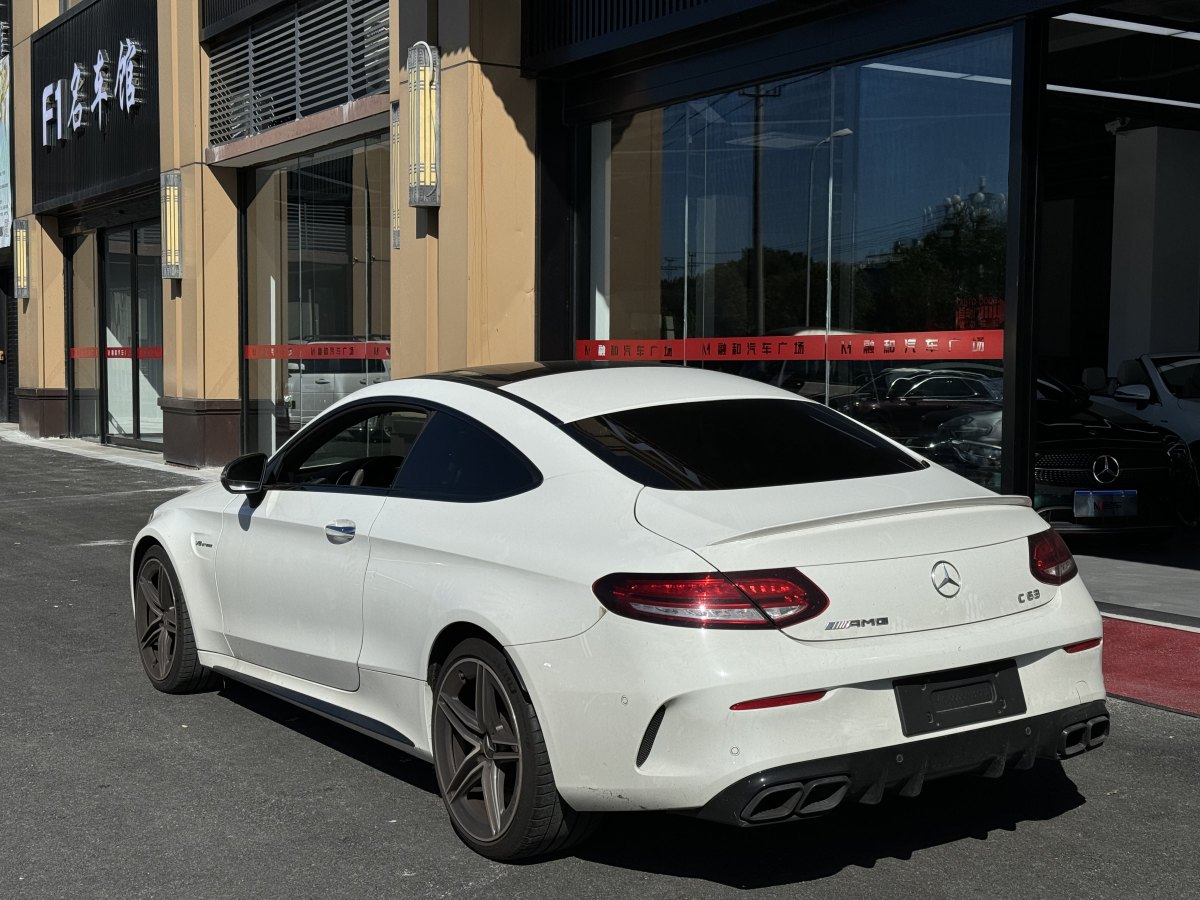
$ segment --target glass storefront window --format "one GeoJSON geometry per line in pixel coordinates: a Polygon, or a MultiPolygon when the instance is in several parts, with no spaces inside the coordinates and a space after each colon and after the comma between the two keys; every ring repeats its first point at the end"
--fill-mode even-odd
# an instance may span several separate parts
{"type": "Polygon", "coordinates": [[[135,434],[134,413],[134,376],[130,360],[134,354],[134,328],[132,254],[132,232],[127,229],[105,234],[104,257],[105,276],[104,343],[106,375],[106,425],[108,433],[115,436],[132,438],[135,434]]]}
{"type": "Polygon", "coordinates": [[[988,487],[999,489],[1004,381],[1002,360],[1007,252],[1007,209],[1011,92],[1011,36],[1000,31],[840,68],[834,73],[845,105],[837,122],[852,127],[833,179],[844,186],[835,201],[830,348],[826,373],[830,404],[988,487]],[[873,354],[851,352],[852,361],[839,361],[845,341],[862,350],[861,334],[896,335],[892,348],[876,339],[873,354]]]}
{"type": "Polygon", "coordinates": [[[137,445],[157,445],[163,442],[163,417],[159,402],[163,389],[163,327],[160,228],[157,222],[83,233],[69,239],[67,246],[70,262],[69,308],[69,396],[71,433],[76,436],[137,445]]]}
{"type": "Polygon", "coordinates": [[[162,293],[160,235],[159,225],[155,223],[101,232],[103,249],[104,341],[101,349],[104,355],[105,436],[112,439],[162,444],[163,439],[163,417],[158,402],[163,389],[162,293]]]}
{"type": "Polygon", "coordinates": [[[591,128],[591,340],[579,343],[579,357],[666,359],[713,366],[774,383],[828,403],[987,485],[998,489],[1001,426],[1012,40],[1005,30],[741,89],[598,123],[591,128]]]}
{"type": "Polygon", "coordinates": [[[269,452],[323,409],[355,390],[390,377],[390,258],[388,146],[381,136],[254,170],[246,181],[247,291],[246,308],[247,450],[269,452]]]}

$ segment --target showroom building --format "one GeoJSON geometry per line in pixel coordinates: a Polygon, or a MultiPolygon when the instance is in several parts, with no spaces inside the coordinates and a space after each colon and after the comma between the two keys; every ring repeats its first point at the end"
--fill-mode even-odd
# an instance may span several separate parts
{"type": "Polygon", "coordinates": [[[67,435],[159,452],[167,462],[191,466],[221,464],[245,449],[271,450],[322,407],[363,384],[396,375],[534,354],[534,103],[537,85],[520,74],[520,6],[515,0],[447,4],[439,34],[437,5],[366,0],[38,0],[12,9],[15,303],[20,349],[16,404],[22,431],[39,437],[67,435]],[[420,41],[439,49],[441,208],[410,208],[407,193],[408,48],[420,41]]]}
{"type": "Polygon", "coordinates": [[[1121,431],[1118,452],[1095,435],[1121,417],[1170,428],[1200,448],[1200,424],[1170,404],[1200,397],[1200,231],[1190,223],[1200,199],[1200,9],[1185,0],[943,2],[939,0],[814,0],[805,4],[744,0],[243,0],[43,0],[17,8],[13,24],[15,186],[14,263],[18,276],[22,429],[34,435],[68,434],[160,450],[168,462],[198,466],[273,447],[336,397],[373,380],[476,364],[568,358],[658,360],[719,367],[824,400],[995,489],[1033,494],[1062,514],[1141,519],[1179,495],[1178,448],[1121,431]],[[1089,393],[1121,414],[1079,430],[1089,393]],[[1097,461],[1124,458],[1125,476],[1110,475],[1097,461]]]}

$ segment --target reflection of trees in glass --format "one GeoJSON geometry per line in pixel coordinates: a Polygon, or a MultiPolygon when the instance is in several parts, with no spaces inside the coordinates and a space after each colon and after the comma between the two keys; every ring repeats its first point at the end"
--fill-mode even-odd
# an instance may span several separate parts
{"type": "Polygon", "coordinates": [[[872,287],[874,306],[856,305],[856,328],[871,331],[901,331],[954,329],[960,312],[992,298],[1004,298],[1007,239],[1006,201],[1003,195],[987,193],[982,189],[966,198],[950,197],[941,207],[940,219],[926,234],[909,244],[897,243],[886,257],[866,262],[862,272],[872,287]]]}
{"type": "MultiPolygon", "coordinates": [[[[908,243],[897,242],[890,253],[854,263],[834,261],[833,285],[834,330],[896,332],[1003,326],[1007,239],[1007,205],[1004,195],[987,193],[981,183],[980,190],[965,198],[954,195],[926,216],[930,224],[924,235],[908,243]],[[844,294],[853,300],[848,306],[841,302],[844,294]]],[[[753,248],[747,247],[734,259],[712,265],[690,264],[688,278],[688,336],[745,336],[756,332],[753,248]],[[706,317],[702,308],[708,297],[713,309],[706,317]]],[[[803,252],[767,247],[763,250],[767,332],[824,329],[826,270],[825,259],[813,258],[809,291],[805,288],[806,258],[803,252]]],[[[673,259],[663,265],[661,283],[662,308],[667,335],[682,338],[684,283],[683,266],[673,259]]]]}
{"type": "MultiPolygon", "coordinates": [[[[747,247],[738,258],[690,272],[688,283],[688,336],[749,336],[757,331],[754,284],[754,249],[747,247]],[[700,327],[699,297],[713,296],[714,309],[711,330],[700,327]]],[[[808,269],[804,252],[766,247],[764,251],[764,285],[767,332],[796,332],[807,327],[818,330],[825,326],[825,261],[814,259],[811,268],[811,302],[806,294],[805,279],[808,269]]],[[[661,288],[663,311],[681,329],[684,279],[683,273],[675,274],[674,267],[665,267],[661,288]]],[[[857,266],[834,262],[833,295],[836,309],[842,287],[853,279],[857,302],[870,306],[872,288],[857,266]]],[[[675,337],[684,336],[677,330],[675,337]]]]}

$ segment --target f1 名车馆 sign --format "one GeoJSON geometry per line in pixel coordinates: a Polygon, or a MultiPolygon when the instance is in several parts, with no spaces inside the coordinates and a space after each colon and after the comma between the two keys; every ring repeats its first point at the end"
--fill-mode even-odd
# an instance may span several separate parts
{"type": "MultiPolygon", "coordinates": [[[[36,33],[31,42],[30,94],[34,213],[51,213],[101,195],[146,190],[159,179],[158,7],[156,0],[95,0],[76,6],[36,33]]],[[[152,218],[157,203],[145,211],[152,218]]]]}

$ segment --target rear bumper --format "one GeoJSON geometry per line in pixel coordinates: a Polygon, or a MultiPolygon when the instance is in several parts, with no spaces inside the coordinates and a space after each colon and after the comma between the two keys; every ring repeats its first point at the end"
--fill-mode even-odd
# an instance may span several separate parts
{"type": "Polygon", "coordinates": [[[957,774],[972,773],[998,778],[1007,768],[1029,769],[1037,759],[1066,759],[1101,746],[1108,736],[1109,718],[1105,701],[1094,701],[1036,716],[1010,720],[987,727],[940,737],[772,768],[730,784],[696,813],[702,818],[742,826],[776,823],[825,813],[844,802],[878,803],[885,793],[896,792],[904,796],[919,795],[926,781],[957,774]]]}
{"type": "MultiPolygon", "coordinates": [[[[657,627],[610,614],[577,638],[507,647],[538,712],[560,794],[580,811],[699,810],[729,786],[776,769],[900,746],[926,745],[934,737],[905,735],[897,703],[895,680],[1012,659],[1017,666],[1026,709],[1019,719],[1022,737],[1025,721],[1105,699],[1100,647],[1069,654],[1062,648],[1100,635],[1100,616],[1080,579],[1072,579],[1045,604],[1008,616],[951,628],[842,640],[800,642],[777,632],[657,627]],[[817,690],[827,691],[821,700],[769,709],[738,711],[732,705],[757,698],[817,690]]],[[[937,738],[992,728],[989,722],[944,728],[937,738]]]]}

